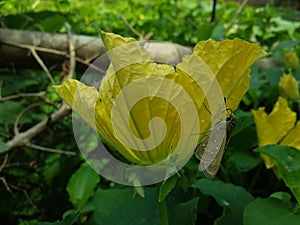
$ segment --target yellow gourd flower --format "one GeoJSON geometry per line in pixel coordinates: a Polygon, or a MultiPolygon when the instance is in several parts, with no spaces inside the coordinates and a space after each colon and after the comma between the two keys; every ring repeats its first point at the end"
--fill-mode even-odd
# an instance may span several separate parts
{"type": "Polygon", "coordinates": [[[288,52],[285,52],[284,55],[285,60],[286,64],[286,66],[291,68],[295,69],[299,67],[299,58],[296,52],[292,51],[288,52]]]}
{"type": "MultiPolygon", "coordinates": [[[[256,126],[258,141],[259,146],[264,146],[270,144],[277,144],[281,145],[290,146],[300,149],[300,124],[299,120],[296,124],[296,113],[291,110],[288,106],[288,101],[284,98],[280,97],[274,106],[273,110],[269,115],[265,113],[265,108],[261,107],[257,110],[252,111],[254,118],[256,126]]],[[[261,156],[264,161],[266,168],[273,168],[276,175],[279,177],[279,175],[277,172],[275,164],[267,155],[261,154],[261,156]]]]}
{"type": "MultiPolygon", "coordinates": [[[[97,131],[102,141],[119,153],[129,161],[139,165],[150,165],[165,159],[172,153],[177,145],[181,144],[183,153],[189,147],[189,139],[196,136],[193,126],[197,122],[192,115],[191,110],[194,106],[201,126],[201,131],[196,129],[196,134],[203,134],[203,130],[208,129],[210,122],[211,115],[203,105],[206,96],[197,83],[202,82],[205,74],[212,74],[217,80],[226,99],[226,106],[232,110],[236,109],[243,96],[249,87],[250,71],[249,67],[257,60],[267,54],[259,46],[239,39],[227,40],[220,42],[211,40],[199,42],[195,47],[193,54],[183,58],[181,63],[175,67],[165,64],[157,64],[151,61],[145,50],[132,38],[124,38],[116,34],[102,32],[101,36],[107,52],[119,49],[118,53],[112,56],[109,54],[112,63],[101,83],[99,91],[95,88],[87,86],[79,81],[71,79],[67,80],[61,85],[57,86],[56,90],[59,94],[93,129],[97,131]],[[124,93],[126,88],[137,83],[144,89],[137,89],[129,95],[124,94],[123,100],[134,103],[129,113],[125,115],[122,110],[129,106],[125,104],[119,108],[118,116],[112,117],[112,111],[116,109],[116,102],[120,93],[124,93]],[[150,146],[139,146],[143,149],[152,146],[149,151],[138,151],[132,147],[122,144],[124,139],[134,144],[137,138],[145,140],[151,138],[158,139],[161,135],[165,137],[159,145],[153,147],[150,141],[146,143],[150,146]],[[152,119],[163,119],[165,126],[152,127],[152,119]],[[150,94],[136,102],[130,98],[134,95],[143,94],[150,94]],[[186,124],[182,124],[180,112],[187,117],[186,123],[191,125],[183,131],[181,127],[186,127],[186,124]],[[114,124],[120,125],[123,137],[117,136],[117,130],[113,128],[114,124]],[[188,136],[183,143],[179,142],[182,135],[188,136]],[[129,122],[129,128],[126,130],[122,123],[129,122]],[[129,133],[134,133],[130,137],[129,133]]],[[[211,84],[206,82],[205,87],[209,88],[211,84]]]]}
{"type": "Polygon", "coordinates": [[[281,96],[289,100],[294,100],[299,99],[299,89],[297,80],[291,75],[293,74],[284,74],[280,79],[279,86],[280,96],[281,96]]]}

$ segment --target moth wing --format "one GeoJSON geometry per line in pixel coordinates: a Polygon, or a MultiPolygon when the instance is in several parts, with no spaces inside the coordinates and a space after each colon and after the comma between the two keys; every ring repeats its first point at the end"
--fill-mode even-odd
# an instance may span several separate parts
{"type": "Polygon", "coordinates": [[[218,170],[221,163],[222,157],[223,156],[227,141],[226,130],[226,121],[219,121],[213,128],[210,133],[210,134],[204,141],[200,143],[199,147],[196,152],[196,156],[200,159],[199,170],[203,172],[207,177],[212,178],[215,176],[218,170]]]}
{"type": "Polygon", "coordinates": [[[205,149],[208,142],[208,136],[207,136],[201,141],[200,141],[196,148],[195,155],[197,159],[202,160],[202,158],[204,154],[205,149]]]}
{"type": "Polygon", "coordinates": [[[226,137],[225,137],[220,148],[220,149],[215,157],[212,161],[210,160],[201,159],[199,166],[199,170],[203,172],[206,177],[210,178],[214,178],[218,171],[221,164],[222,158],[225,151],[226,143],[227,142],[226,137]]]}

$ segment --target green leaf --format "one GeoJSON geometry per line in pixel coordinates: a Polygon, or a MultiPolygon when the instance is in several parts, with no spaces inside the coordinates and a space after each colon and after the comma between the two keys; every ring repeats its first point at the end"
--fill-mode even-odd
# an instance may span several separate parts
{"type": "Polygon", "coordinates": [[[271,193],[270,197],[276,198],[284,202],[288,207],[292,207],[291,199],[291,195],[289,193],[283,192],[276,192],[272,194],[271,193]]]}
{"type": "Polygon", "coordinates": [[[270,157],[274,161],[278,168],[280,174],[284,181],[286,185],[290,188],[298,202],[299,204],[300,202],[300,152],[299,150],[292,147],[287,146],[275,145],[268,145],[266,146],[257,148],[256,151],[264,154],[270,157]]]}
{"type": "Polygon", "coordinates": [[[188,225],[195,225],[196,211],[199,198],[194,198],[186,202],[180,204],[176,206],[172,209],[170,213],[169,220],[171,225],[183,225],[181,224],[188,225]]]}
{"type": "Polygon", "coordinates": [[[265,199],[258,198],[246,207],[244,213],[244,225],[256,225],[260,224],[267,225],[299,225],[300,215],[296,215],[292,213],[292,212],[286,204],[280,200],[275,198],[271,198],[265,199]]]}
{"type": "Polygon", "coordinates": [[[224,36],[226,30],[225,29],[223,25],[219,24],[215,26],[212,32],[211,37],[212,39],[217,40],[221,40],[224,36]]]}
{"type": "Polygon", "coordinates": [[[92,195],[93,195],[95,187],[96,187],[100,179],[98,174],[86,163],[83,163],[81,166],[71,177],[66,188],[69,195],[71,201],[76,208],[81,208],[92,195]]]}
{"type": "Polygon", "coordinates": [[[7,101],[5,102],[1,102],[0,105],[0,115],[1,121],[0,119],[0,124],[6,123],[11,124],[9,123],[13,124],[14,123],[16,118],[20,112],[21,112],[24,107],[23,106],[20,102],[12,101],[7,101]]]}
{"type": "Polygon", "coordinates": [[[163,201],[167,196],[173,189],[175,186],[178,179],[178,176],[176,175],[173,176],[163,182],[160,187],[159,194],[159,202],[163,201]]]}
{"type": "Polygon", "coordinates": [[[232,133],[229,144],[229,149],[225,151],[224,159],[225,165],[226,170],[232,173],[245,172],[250,170],[256,167],[261,162],[261,158],[257,154],[253,153],[252,148],[257,145],[257,141],[256,130],[254,124],[253,117],[251,112],[245,112],[241,110],[237,110],[235,113],[237,124],[232,133]]]}
{"type": "Polygon", "coordinates": [[[52,222],[41,222],[35,225],[70,225],[74,224],[74,223],[79,215],[80,213],[78,211],[74,210],[73,212],[72,210],[72,213],[68,215],[61,221],[50,223],[52,222]]]}
{"type": "Polygon", "coordinates": [[[243,188],[229,183],[225,183],[221,181],[216,181],[204,178],[205,179],[199,179],[197,183],[192,186],[197,188],[204,194],[212,196],[220,206],[224,208],[223,215],[215,221],[215,225],[231,225],[233,224],[238,225],[242,225],[243,216],[242,217],[245,206],[250,202],[254,200],[253,196],[243,188]]]}
{"type": "Polygon", "coordinates": [[[134,189],[130,187],[128,188],[118,188],[103,190],[98,190],[88,203],[85,206],[82,211],[85,212],[93,212],[90,223],[88,224],[95,225],[103,225],[101,224],[110,225],[129,225],[155,225],[159,224],[158,208],[157,201],[157,192],[155,188],[144,187],[145,191],[145,197],[143,198],[139,196],[133,197],[134,189]]]}
{"type": "Polygon", "coordinates": [[[60,30],[63,26],[66,20],[65,19],[62,15],[57,14],[50,17],[46,17],[41,23],[41,24],[46,32],[55,32],[60,30]]]}
{"type": "Polygon", "coordinates": [[[47,183],[50,184],[54,178],[61,170],[61,160],[60,162],[61,155],[57,154],[51,154],[45,161],[45,165],[43,170],[43,174],[45,178],[47,183]]]}
{"type": "Polygon", "coordinates": [[[10,148],[6,143],[1,140],[0,141],[0,153],[3,153],[9,150],[10,148]]]}

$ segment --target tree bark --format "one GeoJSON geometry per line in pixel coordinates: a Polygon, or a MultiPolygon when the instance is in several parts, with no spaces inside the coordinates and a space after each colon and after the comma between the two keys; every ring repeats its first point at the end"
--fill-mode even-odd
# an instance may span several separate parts
{"type": "MultiPolygon", "coordinates": [[[[0,28],[0,68],[5,68],[9,67],[22,69],[26,68],[37,69],[41,69],[41,67],[32,53],[35,51],[46,66],[51,69],[61,69],[61,65],[69,58],[69,43],[70,41],[67,34],[60,34],[39,32],[8,29],[4,29],[0,28]]],[[[76,59],[77,63],[76,68],[77,71],[82,71],[86,69],[90,63],[105,53],[105,49],[100,38],[83,35],[72,35],[72,42],[74,43],[76,59]]],[[[142,42],[142,45],[148,53],[150,57],[153,61],[175,65],[180,62],[182,57],[192,53],[192,49],[178,45],[172,44],[166,42],[150,41],[142,42]]]]}

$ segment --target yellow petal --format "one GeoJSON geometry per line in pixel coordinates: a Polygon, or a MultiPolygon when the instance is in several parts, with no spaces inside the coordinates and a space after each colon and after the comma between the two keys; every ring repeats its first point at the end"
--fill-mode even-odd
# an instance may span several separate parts
{"type": "Polygon", "coordinates": [[[279,98],[274,107],[271,113],[268,115],[264,112],[264,108],[260,108],[256,111],[254,110],[252,111],[255,121],[259,143],[259,146],[263,146],[269,144],[278,144],[281,139],[292,129],[296,120],[296,113],[290,110],[288,106],[287,101],[283,98],[279,98]]]}
{"type": "Polygon", "coordinates": [[[234,111],[237,107],[243,96],[249,88],[250,72],[249,68],[254,62],[260,58],[265,56],[267,52],[263,51],[259,46],[237,38],[233,40],[227,40],[220,42],[212,40],[206,41],[202,41],[197,44],[194,49],[194,53],[198,56],[209,66],[212,71],[216,76],[222,88],[224,96],[226,97],[226,106],[234,111]]]}
{"type": "Polygon", "coordinates": [[[273,129],[272,124],[269,124],[267,120],[268,119],[268,115],[266,114],[264,110],[265,109],[264,107],[260,107],[257,111],[253,110],[252,109],[252,113],[254,117],[258,139],[259,146],[265,146],[263,145],[273,144],[277,142],[278,138],[276,135],[273,135],[273,129]]]}
{"type": "MultiPolygon", "coordinates": [[[[270,144],[278,144],[287,134],[293,127],[296,120],[296,113],[290,110],[288,106],[287,101],[283,98],[279,98],[274,107],[271,113],[268,116],[264,111],[264,107],[259,108],[257,111],[253,110],[252,112],[255,121],[257,133],[258,138],[259,146],[264,146],[270,144]]],[[[272,159],[267,156],[263,154],[260,154],[265,163],[266,168],[271,168],[275,166],[275,164],[272,159]]],[[[287,142],[289,142],[292,140],[288,139],[287,142]]],[[[294,135],[297,135],[296,131],[294,135]]]]}
{"type": "Polygon", "coordinates": [[[265,166],[267,169],[274,168],[276,167],[276,165],[274,161],[268,156],[264,154],[260,153],[261,158],[264,160],[265,166]]]}
{"type": "Polygon", "coordinates": [[[299,99],[299,92],[298,83],[296,79],[291,75],[293,74],[285,74],[280,78],[279,87],[280,95],[285,98],[290,100],[299,99]]]}
{"type": "Polygon", "coordinates": [[[293,128],[296,121],[296,113],[291,110],[288,106],[288,103],[286,99],[280,97],[276,103],[272,111],[267,119],[268,123],[272,125],[273,130],[271,134],[277,137],[276,140],[275,144],[277,143],[293,128]]]}
{"type": "Polygon", "coordinates": [[[93,128],[95,128],[94,123],[93,112],[95,108],[95,104],[97,100],[98,96],[98,91],[93,87],[89,87],[78,81],[73,79],[69,79],[65,81],[62,84],[54,87],[55,89],[62,98],[79,114],[80,114],[83,119],[93,128]]]}
{"type": "Polygon", "coordinates": [[[300,149],[300,121],[298,121],[295,127],[291,130],[290,131],[287,135],[281,142],[280,144],[282,145],[291,146],[300,149]]]}

